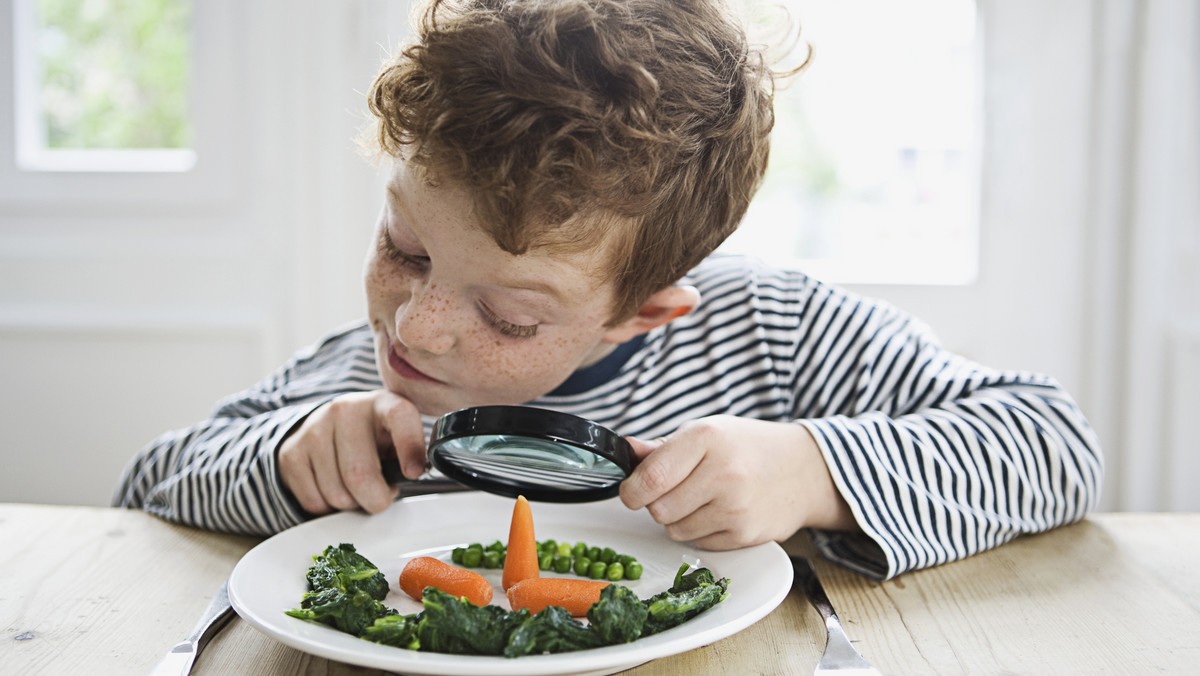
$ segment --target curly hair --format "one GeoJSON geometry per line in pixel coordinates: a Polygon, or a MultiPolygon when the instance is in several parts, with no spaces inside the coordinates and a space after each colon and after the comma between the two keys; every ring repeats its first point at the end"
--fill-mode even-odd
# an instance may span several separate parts
{"type": "Polygon", "coordinates": [[[417,39],[386,64],[367,95],[379,151],[417,164],[439,178],[459,182],[470,190],[480,225],[506,252],[519,255],[535,247],[557,247],[575,251],[606,246],[597,272],[616,283],[611,325],[633,316],[651,294],[674,283],[707,256],[737,227],[766,170],[772,121],[773,76],[761,52],[751,47],[739,22],[719,0],[433,0],[418,16],[417,39]]]}

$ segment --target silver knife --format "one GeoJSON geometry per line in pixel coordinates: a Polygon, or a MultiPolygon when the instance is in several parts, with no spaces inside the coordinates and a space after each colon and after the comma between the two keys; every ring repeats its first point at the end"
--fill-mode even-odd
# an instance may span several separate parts
{"type": "Polygon", "coordinates": [[[148,676],[185,676],[190,673],[196,657],[207,643],[232,617],[233,613],[228,594],[227,580],[218,590],[201,618],[189,636],[171,649],[155,667],[148,672],[148,676]]]}

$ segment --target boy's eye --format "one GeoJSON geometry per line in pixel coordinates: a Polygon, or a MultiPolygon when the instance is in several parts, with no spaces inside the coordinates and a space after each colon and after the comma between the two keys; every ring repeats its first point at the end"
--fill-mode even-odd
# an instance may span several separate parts
{"type": "Polygon", "coordinates": [[[516,324],[506,321],[485,305],[481,303],[479,306],[487,323],[500,333],[507,336],[518,338],[531,338],[537,334],[538,324],[524,325],[516,324]]]}
{"type": "Polygon", "coordinates": [[[397,247],[389,235],[386,230],[381,230],[380,241],[380,248],[386,257],[390,260],[406,267],[422,270],[428,267],[430,259],[425,256],[418,256],[407,253],[397,247]]]}

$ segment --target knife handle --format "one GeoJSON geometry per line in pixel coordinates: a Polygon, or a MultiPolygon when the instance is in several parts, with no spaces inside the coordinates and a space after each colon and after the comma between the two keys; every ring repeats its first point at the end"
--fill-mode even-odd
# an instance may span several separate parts
{"type": "Polygon", "coordinates": [[[790,556],[795,574],[795,579],[801,586],[804,593],[825,620],[832,618],[837,619],[835,611],[809,561],[805,557],[790,556]]]}

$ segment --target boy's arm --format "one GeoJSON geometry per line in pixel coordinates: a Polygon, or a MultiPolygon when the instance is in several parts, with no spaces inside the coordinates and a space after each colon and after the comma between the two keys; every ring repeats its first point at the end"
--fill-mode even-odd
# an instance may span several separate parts
{"type": "Polygon", "coordinates": [[[285,407],[247,418],[215,417],[188,428],[163,434],[139,453],[125,470],[114,500],[116,506],[139,508],[171,521],[217,531],[261,535],[273,534],[303,521],[307,517],[280,483],[276,462],[276,449],[288,432],[325,400],[285,407]]]}
{"type": "Polygon", "coordinates": [[[1022,534],[1039,532],[1081,519],[1098,499],[1103,467],[1098,441],[1076,403],[1055,381],[1039,375],[986,369],[942,349],[918,323],[898,313],[885,311],[883,321],[865,323],[861,343],[830,360],[840,365],[824,373],[816,392],[799,392],[798,420],[815,438],[835,484],[862,530],[862,534],[814,531],[814,540],[826,555],[873,577],[888,578],[906,571],[952,561],[994,547],[1022,534]]]}
{"type": "Polygon", "coordinates": [[[143,509],[167,519],[207,529],[250,534],[271,534],[296,524],[308,517],[281,483],[277,465],[279,444],[313,411],[340,394],[380,387],[374,369],[371,336],[364,326],[358,325],[331,335],[317,345],[296,355],[284,366],[256,386],[219,402],[212,417],[188,428],[164,433],[139,452],[125,469],[113,501],[114,505],[143,509]]]}

